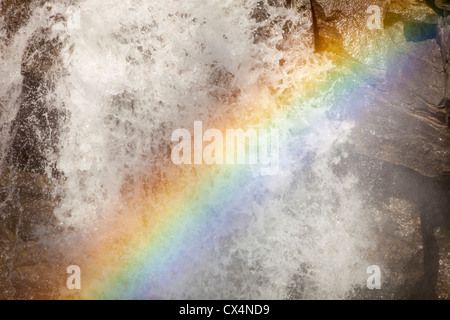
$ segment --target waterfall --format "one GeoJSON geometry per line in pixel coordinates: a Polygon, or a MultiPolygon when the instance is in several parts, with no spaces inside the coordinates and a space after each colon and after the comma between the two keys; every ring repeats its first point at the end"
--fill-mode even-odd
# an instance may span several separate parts
{"type": "MultiPolygon", "coordinates": [[[[228,114],[239,114],[257,100],[272,99],[277,102],[296,84],[295,73],[307,82],[309,73],[326,73],[333,63],[314,51],[309,1],[290,2],[250,0],[217,0],[207,1],[83,0],[53,2],[32,6],[30,17],[8,41],[6,31],[2,31],[0,98],[0,161],[3,170],[14,167],[44,176],[52,181],[52,197],[58,201],[53,211],[58,232],[43,228],[36,231],[35,236],[51,251],[74,258],[69,251],[74,241],[88,243],[101,225],[135,215],[139,204],[130,205],[130,198],[146,197],[135,193],[138,186],[155,183],[159,179],[171,184],[169,173],[171,135],[174,129],[191,126],[197,119],[212,124],[228,114]],[[32,44],[47,41],[46,52],[36,52],[32,44]],[[30,147],[25,143],[32,136],[30,147]]],[[[278,176],[260,180],[239,195],[242,206],[223,211],[212,227],[221,229],[219,235],[205,233],[209,248],[195,251],[189,270],[176,265],[167,270],[171,285],[158,282],[144,293],[146,298],[249,298],[253,299],[350,298],[356,288],[365,286],[367,267],[374,263],[367,258],[367,251],[372,249],[371,231],[367,211],[373,210],[361,191],[357,172],[338,172],[334,169],[348,157],[347,149],[354,123],[334,114],[332,92],[326,92],[312,100],[299,101],[295,119],[286,130],[292,139],[284,147],[282,169],[278,176]],[[218,227],[221,221],[227,225],[229,220],[242,221],[235,225],[218,227]]],[[[289,113],[280,108],[280,117],[289,118],[289,113]]]]}

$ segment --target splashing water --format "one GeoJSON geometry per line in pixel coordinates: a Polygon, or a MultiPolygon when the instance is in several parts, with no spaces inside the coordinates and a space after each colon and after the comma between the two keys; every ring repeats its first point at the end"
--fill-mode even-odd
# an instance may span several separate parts
{"type": "MultiPolygon", "coordinates": [[[[67,254],[73,261],[85,251],[90,252],[80,264],[89,270],[92,287],[84,297],[153,298],[239,298],[262,299],[308,298],[349,298],[354,289],[365,284],[367,263],[364,252],[371,246],[369,229],[364,215],[364,200],[359,193],[357,175],[336,175],[333,169],[346,156],[342,146],[350,142],[348,136],[354,125],[350,122],[331,119],[328,112],[333,108],[329,91],[307,99],[308,83],[326,74],[332,63],[315,53],[312,47],[312,23],[306,0],[295,7],[278,5],[276,1],[198,1],[84,0],[76,4],[80,11],[80,28],[62,28],[57,22],[50,26],[53,37],[60,37],[63,44],[60,54],[61,64],[65,72],[56,82],[54,90],[48,92],[67,116],[60,124],[62,128],[54,164],[65,180],[54,190],[61,198],[55,214],[64,232],[46,241],[48,246],[61,251],[74,251],[67,254]],[[170,137],[174,129],[192,126],[194,120],[202,120],[213,127],[225,128],[229,125],[281,125],[284,133],[281,172],[274,177],[259,177],[249,168],[175,168],[170,161],[170,137]],[[158,212],[185,212],[186,216],[162,216],[161,227],[154,227],[157,240],[147,241],[145,221],[154,219],[158,212]],[[108,248],[99,249],[94,242],[104,243],[112,233],[118,233],[114,258],[103,258],[108,248]],[[105,231],[104,227],[118,222],[126,227],[105,231]],[[132,276],[128,277],[130,266],[122,261],[137,261],[132,276]],[[72,249],[73,238],[80,240],[80,248],[72,249]],[[212,181],[208,188],[198,186],[204,181],[212,181]],[[190,177],[183,181],[184,172],[190,172],[190,177]],[[146,285],[135,285],[138,277],[146,285]],[[203,215],[190,218],[192,212],[203,215]],[[110,283],[100,288],[95,284],[110,283]]],[[[27,25],[2,54],[2,71],[8,74],[9,83],[2,83],[2,128],[0,137],[5,151],[8,146],[11,119],[15,118],[18,107],[3,103],[18,100],[22,78],[18,74],[22,57],[11,52],[24,52],[27,41],[43,22],[42,15],[51,15],[46,8],[37,8],[27,25]]],[[[53,14],[66,12],[69,2],[57,4],[49,2],[53,14]]]]}

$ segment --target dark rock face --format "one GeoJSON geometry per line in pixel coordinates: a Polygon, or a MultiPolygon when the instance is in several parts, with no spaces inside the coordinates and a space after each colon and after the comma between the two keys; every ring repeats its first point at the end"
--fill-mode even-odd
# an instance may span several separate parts
{"type": "MultiPolygon", "coordinates": [[[[54,90],[55,81],[63,75],[59,53],[62,43],[58,36],[54,37],[49,27],[39,29],[31,36],[24,54],[20,72],[23,78],[21,94],[16,102],[20,107],[15,119],[11,124],[11,138],[4,165],[0,171],[0,265],[2,266],[0,274],[0,299],[49,299],[57,297],[55,289],[59,286],[52,281],[61,270],[58,265],[58,260],[52,260],[43,245],[38,243],[40,236],[48,233],[57,234],[53,212],[57,202],[53,195],[53,190],[56,179],[52,181],[47,176],[58,176],[55,170],[46,173],[46,168],[52,168],[56,158],[60,124],[63,122],[63,115],[57,110],[55,101],[50,99],[48,94],[54,90]]],[[[6,28],[6,39],[1,39],[5,45],[11,43],[18,30],[27,24],[34,7],[44,4],[37,1],[2,1],[2,8],[0,15],[6,28]]]]}
{"type": "MultiPolygon", "coordinates": [[[[54,90],[56,80],[65,75],[59,55],[63,42],[59,35],[52,31],[52,26],[63,18],[57,15],[51,16],[46,26],[36,29],[29,39],[22,60],[20,73],[23,77],[21,94],[16,104],[20,105],[19,111],[11,125],[11,145],[6,157],[8,165],[25,171],[44,174],[45,168],[54,167],[59,139],[59,129],[64,117],[53,98],[48,94],[54,90]]],[[[0,14],[2,25],[6,31],[6,39],[2,39],[2,44],[8,46],[19,29],[27,25],[34,9],[44,6],[44,2],[35,0],[19,1],[8,0],[2,2],[0,14]]],[[[57,175],[54,169],[52,174],[57,175]]]]}
{"type": "Polygon", "coordinates": [[[450,133],[445,100],[448,90],[448,28],[444,26],[443,11],[431,1],[394,1],[363,1],[353,2],[312,0],[316,23],[316,49],[333,57],[337,65],[367,66],[352,69],[375,74],[359,84],[358,100],[341,96],[337,103],[348,106],[348,117],[357,119],[350,152],[355,156],[351,166],[360,163],[359,172],[366,172],[366,176],[361,178],[362,187],[372,185],[367,197],[372,199],[379,208],[380,215],[372,217],[376,235],[377,249],[370,257],[391,272],[385,276],[384,288],[391,294],[361,292],[359,297],[374,298],[444,298],[448,296],[447,248],[450,219],[450,133]],[[365,9],[374,4],[378,5],[382,11],[384,29],[380,30],[369,30],[365,25],[366,20],[365,9]],[[363,52],[353,48],[355,35],[359,38],[356,48],[366,45],[376,49],[378,56],[365,57],[363,52]],[[355,104],[361,107],[352,108],[355,104]]]}
{"type": "Polygon", "coordinates": [[[50,227],[55,225],[55,218],[53,214],[54,207],[57,205],[57,201],[52,197],[53,182],[38,174],[30,174],[18,171],[6,171],[0,177],[0,186],[1,212],[0,219],[1,223],[23,241],[34,241],[38,239],[37,232],[45,232],[45,227],[50,227]]]}
{"type": "Polygon", "coordinates": [[[450,71],[450,12],[448,11],[444,13],[444,17],[439,21],[438,28],[437,41],[440,47],[441,51],[441,55],[444,67],[445,76],[444,83],[445,90],[444,97],[445,97],[441,103],[441,107],[445,108],[446,114],[446,124],[450,127],[450,71]]]}
{"type": "Polygon", "coordinates": [[[50,257],[44,245],[39,243],[40,235],[47,233],[57,235],[58,231],[53,211],[57,203],[52,197],[52,182],[38,174],[30,174],[17,171],[6,171],[0,178],[0,264],[2,268],[0,275],[0,299],[48,299],[57,298],[56,288],[60,285],[54,281],[59,274],[63,279],[65,270],[58,264],[62,261],[60,257],[50,257]]]}
{"type": "Polygon", "coordinates": [[[57,154],[57,149],[60,125],[62,121],[63,115],[55,106],[56,102],[49,99],[47,94],[54,89],[55,80],[63,75],[63,71],[60,67],[59,53],[62,43],[58,38],[50,38],[50,29],[40,29],[32,38],[24,55],[21,73],[24,77],[20,108],[12,128],[14,137],[10,154],[8,158],[9,164],[23,170],[44,174],[44,168],[51,167],[53,160],[49,158],[57,154]]]}
{"type": "Polygon", "coordinates": [[[440,230],[447,230],[450,226],[450,218],[448,214],[450,183],[440,181],[422,176],[413,170],[359,154],[353,151],[353,145],[349,145],[347,150],[351,156],[333,169],[342,174],[352,173],[359,176],[359,183],[362,194],[367,200],[364,210],[366,218],[370,225],[374,248],[366,253],[366,259],[379,266],[382,271],[382,290],[369,290],[365,288],[359,288],[353,297],[359,299],[435,299],[445,293],[437,279],[443,279],[441,283],[448,283],[444,270],[441,266],[442,255],[447,254],[441,246],[442,241],[434,234],[440,230]]]}
{"type": "MultiPolygon", "coordinates": [[[[450,129],[446,126],[445,111],[439,107],[439,103],[442,99],[444,74],[441,65],[439,46],[434,39],[416,43],[405,42],[393,45],[399,49],[392,49],[392,57],[387,62],[386,84],[379,84],[378,90],[367,90],[372,97],[368,98],[369,106],[362,116],[363,121],[355,131],[355,138],[359,152],[379,159],[410,168],[426,176],[441,180],[448,180],[450,176],[450,129]]],[[[397,25],[392,28],[401,27],[397,25]]]]}
{"type": "Polygon", "coordinates": [[[438,263],[437,284],[436,286],[437,298],[443,300],[450,300],[450,281],[449,283],[450,275],[450,254],[449,256],[450,248],[450,233],[449,229],[441,228],[437,228],[435,235],[437,242],[437,246],[439,249],[439,259],[438,263]]]}
{"type": "Polygon", "coordinates": [[[60,272],[64,269],[51,259],[43,246],[33,241],[23,242],[4,226],[0,225],[0,245],[2,249],[0,256],[0,264],[2,267],[2,272],[0,272],[0,299],[35,299],[39,300],[46,299],[54,299],[58,297],[55,289],[59,285],[53,280],[59,276],[65,276],[60,272]]]}
{"type": "Polygon", "coordinates": [[[7,35],[7,39],[9,39],[29,20],[32,11],[32,7],[38,2],[34,0],[23,0],[19,1],[15,0],[4,0],[1,4],[0,16],[4,16],[7,35]]]}
{"type": "Polygon", "coordinates": [[[374,83],[379,90],[367,90],[367,94],[374,98],[362,97],[362,100],[370,100],[370,108],[365,115],[366,121],[360,125],[355,136],[363,150],[358,151],[376,158],[413,169],[426,176],[442,180],[450,180],[450,131],[448,127],[448,112],[442,104],[445,100],[448,75],[444,67],[448,64],[449,49],[446,42],[448,29],[441,26],[443,20],[438,14],[443,11],[422,1],[393,1],[389,6],[387,1],[358,1],[358,5],[349,1],[328,1],[312,0],[313,8],[316,17],[317,49],[340,57],[338,62],[361,64],[383,70],[385,75],[374,83]],[[385,30],[370,30],[366,25],[368,17],[365,9],[374,4],[379,6],[383,13],[385,30]],[[364,52],[352,47],[359,48],[370,47],[378,55],[366,57],[364,52]]]}

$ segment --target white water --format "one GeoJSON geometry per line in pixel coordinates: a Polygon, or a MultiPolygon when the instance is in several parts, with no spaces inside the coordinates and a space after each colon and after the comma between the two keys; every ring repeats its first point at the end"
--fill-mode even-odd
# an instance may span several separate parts
{"type": "MultiPolygon", "coordinates": [[[[259,25],[250,17],[257,1],[245,1],[238,4],[234,1],[171,1],[162,3],[155,1],[86,1],[81,3],[82,29],[71,32],[74,50],[64,58],[70,75],[58,89],[68,95],[64,101],[71,113],[69,135],[64,138],[64,151],[57,166],[67,175],[67,195],[59,216],[64,215],[64,211],[71,212],[71,218],[65,223],[83,225],[102,212],[101,203],[110,204],[120,196],[119,191],[128,175],[138,175],[151,164],[162,158],[166,149],[160,150],[160,145],[166,145],[173,130],[191,124],[196,120],[217,115],[218,97],[240,89],[242,100],[251,99],[253,93],[247,91],[269,74],[274,84],[283,79],[294,61],[283,69],[279,68],[279,61],[289,53],[281,52],[274,47],[282,38],[281,22],[272,28],[273,37],[255,46],[253,34],[259,25]],[[80,188],[89,191],[79,193],[80,188]]],[[[285,21],[291,19],[301,24],[302,20],[295,16],[295,11],[282,8],[271,8],[273,16],[282,16],[285,21]]],[[[309,52],[305,45],[300,42],[295,50],[309,52]]]]}
{"type": "Polygon", "coordinates": [[[343,299],[351,297],[354,289],[364,286],[367,278],[366,269],[370,264],[362,257],[371,248],[370,233],[363,201],[357,189],[357,177],[350,175],[338,178],[331,168],[347,156],[345,152],[339,151],[339,146],[346,141],[353,125],[346,123],[324,122],[323,126],[311,132],[301,149],[288,156],[290,163],[274,180],[269,179],[264,188],[263,201],[258,201],[258,197],[251,193],[244,198],[243,204],[252,203],[249,209],[228,212],[232,220],[247,216],[245,227],[237,227],[227,241],[216,240],[213,235],[205,242],[217,244],[211,252],[207,252],[189,273],[175,274],[175,285],[168,288],[159,288],[153,297],[216,299],[343,299]],[[307,158],[313,156],[311,167],[306,168],[307,158]]]}
{"type": "MultiPolygon", "coordinates": [[[[173,130],[203,119],[213,120],[228,93],[240,90],[240,102],[251,101],[256,86],[265,81],[281,92],[290,87],[290,70],[301,63],[308,70],[318,59],[306,42],[311,35],[310,20],[291,9],[265,6],[272,17],[259,23],[251,17],[258,0],[230,1],[202,1],[87,0],[76,3],[80,10],[80,29],[67,29],[63,32],[54,26],[54,32],[67,37],[61,56],[68,75],[60,79],[53,93],[69,115],[61,137],[57,166],[67,180],[57,193],[62,195],[62,202],[55,212],[62,226],[83,234],[102,219],[108,219],[106,213],[112,207],[120,209],[123,202],[122,188],[127,179],[139,176],[153,164],[161,163],[166,157],[165,147],[173,130]],[[282,41],[282,28],[287,19],[299,26],[290,48],[276,48],[282,41]],[[271,26],[269,38],[255,42],[254,31],[274,21],[276,16],[281,18],[271,26]],[[287,60],[281,67],[281,59],[287,60]]],[[[235,233],[231,241],[220,244],[214,254],[208,253],[208,261],[180,279],[175,285],[160,292],[162,298],[288,298],[296,275],[301,275],[301,298],[346,298],[353,288],[365,284],[365,270],[370,264],[362,259],[362,253],[370,245],[355,176],[337,177],[330,168],[339,161],[338,147],[346,141],[351,124],[327,122],[323,113],[323,124],[313,130],[300,154],[288,155],[288,165],[278,185],[267,185],[269,193],[261,205],[256,205],[247,214],[253,217],[249,228],[235,233]],[[310,154],[310,168],[303,167],[310,154]]],[[[2,55],[2,71],[8,74],[9,83],[2,83],[1,99],[9,102],[2,105],[2,123],[9,123],[19,108],[10,105],[20,93],[20,55],[2,55]]],[[[30,22],[14,39],[8,52],[21,52],[34,29],[47,23],[48,14],[39,7],[30,22]]],[[[54,11],[65,14],[68,3],[51,5],[54,11]]],[[[6,146],[8,128],[1,130],[2,147],[6,146]]]]}

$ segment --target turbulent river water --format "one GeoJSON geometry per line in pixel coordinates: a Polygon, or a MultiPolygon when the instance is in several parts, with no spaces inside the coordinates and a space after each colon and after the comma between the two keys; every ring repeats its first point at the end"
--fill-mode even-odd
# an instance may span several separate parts
{"type": "MultiPolygon", "coordinates": [[[[256,0],[187,1],[101,0],[47,2],[44,6],[31,7],[30,19],[7,41],[6,29],[2,30],[0,100],[1,104],[0,159],[2,168],[12,167],[27,144],[16,136],[28,136],[15,121],[26,107],[40,112],[24,113],[38,156],[23,162],[21,167],[54,181],[51,193],[56,205],[52,211],[57,221],[50,227],[42,225],[33,230],[33,237],[51,252],[74,264],[86,265],[93,279],[97,279],[103,261],[106,272],[114,272],[120,258],[102,260],[92,255],[105,255],[102,250],[90,251],[85,249],[112,236],[103,227],[118,222],[123,225],[140,214],[148,220],[181,197],[180,212],[191,206],[193,212],[206,212],[196,218],[188,219],[174,231],[168,226],[164,245],[153,244],[139,250],[125,236],[145,232],[145,228],[132,226],[117,229],[126,235],[115,240],[121,255],[140,250],[144,257],[135,264],[144,266],[158,260],[169,261],[163,267],[137,274],[141,281],[150,283],[138,289],[122,284],[115,287],[117,297],[124,289],[123,297],[146,298],[240,298],[263,299],[312,298],[349,298],[366,285],[368,267],[378,263],[370,258],[375,246],[369,216],[376,216],[378,210],[370,197],[370,184],[362,188],[358,169],[340,170],[344,162],[348,168],[348,151],[353,142],[349,137],[356,123],[342,116],[344,110],[335,107],[333,85],[322,91],[312,89],[334,64],[314,51],[312,44],[312,21],[305,8],[256,0]],[[261,176],[252,168],[243,168],[244,181],[215,167],[178,168],[170,162],[171,133],[178,128],[192,128],[194,121],[203,121],[205,126],[223,128],[230,124],[249,126],[265,121],[283,127],[279,173],[272,176],[261,176]],[[45,52],[33,52],[32,42],[49,42],[45,52]],[[213,182],[207,187],[197,185],[203,179],[213,182]],[[149,254],[144,253],[158,249],[168,253],[149,254]],[[183,183],[184,171],[191,172],[183,183]],[[89,266],[89,258],[97,262],[89,266]]],[[[170,225],[177,219],[162,216],[170,225]]],[[[122,272],[132,268],[123,266],[122,272]]]]}

